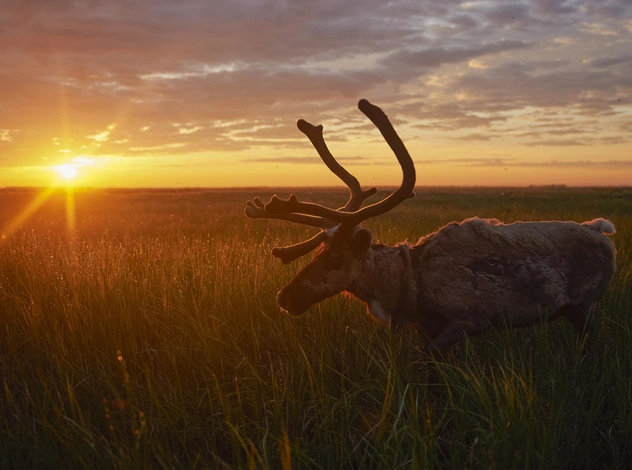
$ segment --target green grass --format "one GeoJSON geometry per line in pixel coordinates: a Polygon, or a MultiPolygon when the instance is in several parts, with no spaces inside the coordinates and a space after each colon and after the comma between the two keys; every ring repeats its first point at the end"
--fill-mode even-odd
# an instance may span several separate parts
{"type": "MultiPolygon", "coordinates": [[[[617,227],[618,270],[598,310],[594,342],[589,353],[579,347],[571,327],[562,321],[523,330],[496,331],[456,346],[443,363],[431,364],[421,356],[422,337],[414,332],[390,333],[367,317],[360,302],[340,296],[325,301],[297,319],[282,315],[275,303],[276,293],[308,260],[284,266],[270,254],[270,248],[303,240],[314,231],[282,221],[248,220],[242,212],[245,201],[255,195],[270,196],[266,191],[77,191],[75,225],[69,233],[64,193],[56,193],[26,220],[12,224],[37,193],[25,190],[0,190],[0,384],[0,468],[512,468],[557,469],[628,468],[632,462],[632,299],[632,189],[454,189],[424,191],[388,215],[365,223],[383,243],[417,239],[448,222],[476,215],[506,220],[610,218],[617,227]]],[[[345,192],[316,190],[298,194],[336,207],[346,200],[345,192]]]]}

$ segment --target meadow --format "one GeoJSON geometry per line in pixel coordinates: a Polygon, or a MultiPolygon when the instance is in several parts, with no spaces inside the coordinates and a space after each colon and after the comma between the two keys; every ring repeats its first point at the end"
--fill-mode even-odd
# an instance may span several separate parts
{"type": "MultiPolygon", "coordinates": [[[[419,189],[417,196],[386,215],[365,223],[384,244],[416,239],[446,223],[476,215],[506,221],[555,219],[580,221],[608,217],[616,226],[617,272],[596,313],[594,340],[589,350],[582,348],[565,320],[518,330],[497,330],[458,345],[438,364],[420,354],[424,338],[415,331],[390,332],[367,316],[361,302],[338,295],[294,319],[282,314],[276,305],[275,294],[308,260],[303,258],[285,267],[269,253],[272,247],[302,241],[314,230],[275,220],[248,220],[243,214],[244,201],[258,195],[267,200],[271,189],[245,190],[75,190],[72,199],[60,188],[37,207],[26,210],[38,196],[38,190],[0,188],[0,468],[368,468],[578,469],[631,468],[632,453],[632,188],[419,189]]],[[[297,190],[299,196],[336,207],[346,201],[345,190],[297,190]]]]}

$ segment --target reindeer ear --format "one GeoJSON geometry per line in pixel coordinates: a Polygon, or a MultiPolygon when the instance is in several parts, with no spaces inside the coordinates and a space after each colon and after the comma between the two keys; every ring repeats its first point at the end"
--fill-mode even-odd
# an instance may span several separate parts
{"type": "Polygon", "coordinates": [[[353,249],[358,252],[366,252],[370,248],[372,239],[372,235],[371,231],[365,228],[362,228],[356,232],[353,237],[354,239],[353,249]]]}

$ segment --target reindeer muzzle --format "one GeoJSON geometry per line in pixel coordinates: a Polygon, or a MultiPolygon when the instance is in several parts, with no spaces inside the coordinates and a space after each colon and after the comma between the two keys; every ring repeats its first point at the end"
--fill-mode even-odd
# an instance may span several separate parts
{"type": "Polygon", "coordinates": [[[282,289],[277,296],[277,302],[283,311],[292,316],[299,316],[306,312],[313,303],[311,302],[307,302],[304,297],[299,293],[289,292],[285,289],[282,289]]]}

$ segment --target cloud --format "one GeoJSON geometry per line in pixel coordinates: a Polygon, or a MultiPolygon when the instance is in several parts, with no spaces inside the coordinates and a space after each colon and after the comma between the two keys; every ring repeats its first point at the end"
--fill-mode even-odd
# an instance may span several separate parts
{"type": "Polygon", "coordinates": [[[593,67],[600,68],[606,68],[614,66],[629,64],[632,62],[632,55],[619,55],[621,56],[609,57],[603,57],[591,59],[586,60],[586,63],[593,67]]]}
{"type": "Polygon", "coordinates": [[[405,65],[409,68],[424,67],[422,68],[438,67],[445,64],[464,62],[483,56],[519,49],[527,48],[531,44],[520,41],[516,41],[500,40],[500,41],[473,47],[455,47],[451,48],[441,47],[429,48],[415,51],[411,50],[396,52],[387,57],[383,62],[385,67],[402,67],[405,65]]]}
{"type": "MultiPolygon", "coordinates": [[[[269,156],[274,149],[306,148],[305,138],[295,129],[298,118],[324,123],[328,141],[370,142],[381,138],[353,104],[363,96],[383,106],[409,140],[433,138],[492,145],[511,137],[525,147],[574,145],[589,148],[628,144],[632,67],[629,33],[632,23],[632,7],[627,0],[531,1],[393,0],[331,0],[296,2],[272,2],[133,0],[122,2],[31,1],[5,0],[0,5],[0,104],[0,157],[6,166],[40,165],[43,158],[69,158],[68,152],[136,158],[145,154],[179,155],[185,152],[234,152],[240,160],[246,150],[269,156]],[[556,115],[547,122],[540,121],[546,112],[556,115]]],[[[318,157],[280,157],[279,163],[318,163],[318,157]]],[[[369,164],[370,160],[354,160],[355,164],[369,164]]],[[[276,163],[262,156],[256,161],[276,163]]]]}
{"type": "Polygon", "coordinates": [[[519,162],[513,163],[509,161],[508,166],[531,167],[545,167],[568,168],[599,168],[622,169],[628,169],[631,163],[629,160],[609,160],[605,161],[587,160],[561,161],[551,160],[553,161],[531,162],[519,162]]]}
{"type": "Polygon", "coordinates": [[[433,159],[423,160],[415,159],[415,163],[419,168],[425,164],[442,164],[452,166],[477,167],[502,167],[507,168],[511,167],[522,168],[552,168],[613,169],[628,169],[632,163],[630,160],[608,160],[604,161],[596,160],[571,160],[567,161],[551,160],[527,161],[520,161],[515,159],[495,158],[472,158],[470,159],[449,159],[439,160],[433,159]]]}
{"type": "Polygon", "coordinates": [[[108,126],[107,125],[107,129],[101,132],[96,133],[98,134],[90,135],[86,136],[86,138],[94,141],[95,142],[100,143],[107,142],[109,138],[111,131],[116,128],[116,124],[112,124],[108,126]]]}
{"type": "Polygon", "coordinates": [[[616,104],[616,99],[624,89],[626,94],[632,91],[632,85],[624,74],[608,69],[577,67],[539,71],[525,64],[515,62],[504,64],[482,73],[472,70],[463,74],[454,81],[452,86],[471,97],[468,105],[472,110],[483,111],[506,111],[527,107],[535,107],[544,109],[567,108],[569,112],[594,115],[611,111],[616,104]]]}
{"type": "Polygon", "coordinates": [[[183,134],[185,135],[192,134],[204,128],[200,126],[195,126],[193,127],[188,128],[180,127],[178,129],[178,133],[182,135],[183,134]]]}
{"type": "Polygon", "coordinates": [[[0,129],[0,142],[6,142],[8,143],[13,141],[12,134],[13,131],[10,129],[0,129]]]}
{"type": "MultiPolygon", "coordinates": [[[[239,161],[246,163],[270,163],[293,164],[316,164],[323,165],[323,160],[319,157],[286,156],[282,157],[252,157],[239,159],[239,161]]],[[[354,165],[381,165],[386,163],[365,157],[357,156],[355,157],[337,157],[336,160],[343,165],[350,163],[354,165]]],[[[393,162],[388,162],[385,164],[390,164],[393,162]]]]}
{"type": "Polygon", "coordinates": [[[583,31],[593,35],[606,36],[618,36],[617,32],[609,28],[602,23],[585,23],[581,25],[583,31]]]}
{"type": "Polygon", "coordinates": [[[505,24],[509,25],[513,23],[514,27],[517,23],[530,19],[529,5],[520,3],[504,3],[495,5],[485,11],[484,18],[496,24],[505,24]]]}
{"type": "Polygon", "coordinates": [[[546,15],[555,14],[561,15],[573,13],[577,11],[577,6],[571,2],[567,0],[534,0],[535,9],[538,13],[546,15]]]}

